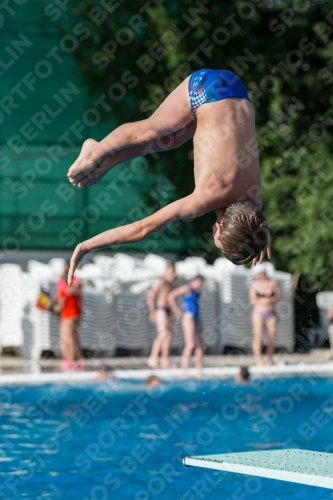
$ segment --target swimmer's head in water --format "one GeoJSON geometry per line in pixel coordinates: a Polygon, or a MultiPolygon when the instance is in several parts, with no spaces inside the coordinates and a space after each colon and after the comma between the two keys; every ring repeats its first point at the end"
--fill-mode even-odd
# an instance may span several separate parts
{"type": "Polygon", "coordinates": [[[161,381],[159,377],[155,375],[150,375],[145,381],[144,385],[148,387],[158,387],[161,383],[161,381]]]}
{"type": "Polygon", "coordinates": [[[237,265],[243,265],[252,262],[253,259],[260,256],[261,252],[265,250],[269,240],[269,236],[267,222],[260,209],[248,201],[239,201],[228,206],[223,215],[221,224],[216,223],[214,229],[214,241],[217,247],[221,249],[227,259],[237,265]]]}

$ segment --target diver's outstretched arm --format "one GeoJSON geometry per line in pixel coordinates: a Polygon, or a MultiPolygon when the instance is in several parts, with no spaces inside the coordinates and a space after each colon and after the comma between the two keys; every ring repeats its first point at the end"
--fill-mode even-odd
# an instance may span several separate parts
{"type": "Polygon", "coordinates": [[[141,241],[154,232],[179,219],[200,217],[212,210],[211,206],[203,201],[202,194],[195,191],[190,195],[170,204],[144,219],[135,222],[127,225],[109,230],[77,245],[72,256],[68,276],[68,283],[70,286],[76,267],[82,259],[89,251],[104,248],[111,246],[141,241]]]}

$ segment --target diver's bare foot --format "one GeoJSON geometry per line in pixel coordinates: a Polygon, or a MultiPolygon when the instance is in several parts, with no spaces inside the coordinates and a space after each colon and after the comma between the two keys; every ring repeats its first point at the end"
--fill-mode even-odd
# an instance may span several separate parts
{"type": "Polygon", "coordinates": [[[82,187],[92,186],[101,180],[109,171],[114,165],[114,161],[111,154],[100,161],[93,162],[90,157],[93,157],[94,148],[98,142],[92,139],[87,139],[84,143],[79,157],[69,170],[68,175],[69,179],[72,184],[81,188],[82,187]],[[86,169],[77,170],[85,161],[88,166],[86,169]],[[74,172],[78,171],[78,173],[74,172]]]}
{"type": "Polygon", "coordinates": [[[70,168],[68,173],[68,177],[71,183],[76,186],[82,187],[81,183],[82,184],[87,175],[92,174],[99,164],[99,163],[92,159],[92,152],[98,142],[93,139],[87,139],[83,144],[80,154],[76,160],[70,168]]]}
{"type": "Polygon", "coordinates": [[[268,359],[266,363],[265,364],[269,366],[274,366],[276,364],[273,359],[268,359]]]}

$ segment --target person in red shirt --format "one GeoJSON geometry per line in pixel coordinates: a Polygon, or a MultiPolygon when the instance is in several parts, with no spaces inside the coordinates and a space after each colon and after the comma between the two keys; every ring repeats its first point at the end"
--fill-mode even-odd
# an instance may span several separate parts
{"type": "Polygon", "coordinates": [[[82,353],[79,342],[79,329],[81,317],[82,302],[81,285],[79,278],[74,279],[71,286],[68,286],[67,281],[69,266],[69,262],[64,263],[64,273],[57,283],[57,290],[56,301],[53,307],[54,312],[60,313],[60,345],[63,358],[61,369],[66,370],[84,370],[83,362],[81,361],[82,353]]]}

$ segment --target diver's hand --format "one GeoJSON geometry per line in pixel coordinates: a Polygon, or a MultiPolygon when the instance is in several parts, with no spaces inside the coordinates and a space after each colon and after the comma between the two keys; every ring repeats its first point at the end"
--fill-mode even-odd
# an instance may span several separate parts
{"type": "Polygon", "coordinates": [[[267,251],[267,255],[270,260],[271,258],[271,241],[269,232],[267,229],[267,244],[265,248],[261,253],[259,257],[254,258],[252,262],[252,265],[255,266],[259,258],[259,264],[262,264],[264,260],[266,251],[267,251]]]}
{"type": "Polygon", "coordinates": [[[83,243],[78,244],[75,249],[72,256],[70,263],[70,268],[68,274],[67,282],[69,286],[71,286],[73,277],[76,269],[78,265],[82,259],[89,251],[85,245],[85,242],[81,242],[83,243]]]}

